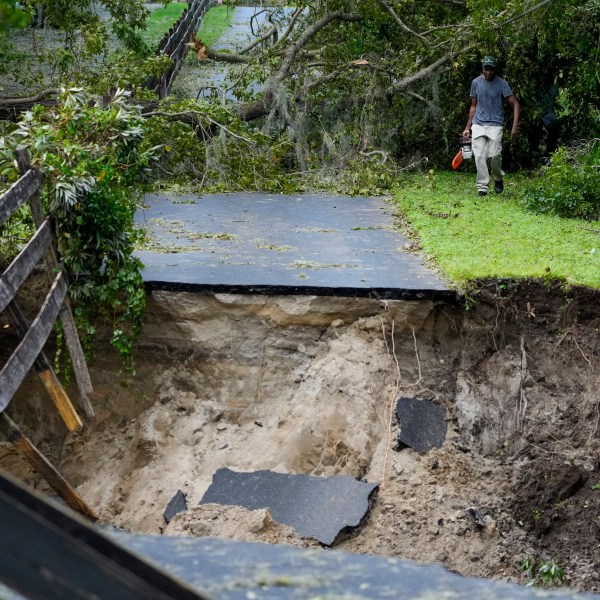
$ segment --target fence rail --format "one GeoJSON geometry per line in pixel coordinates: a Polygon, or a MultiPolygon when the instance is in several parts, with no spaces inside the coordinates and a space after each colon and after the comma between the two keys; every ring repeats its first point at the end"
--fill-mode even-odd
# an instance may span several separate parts
{"type": "Polygon", "coordinates": [[[10,215],[14,212],[30,198],[38,190],[41,179],[39,172],[32,170],[28,170],[2,197],[0,204],[0,226],[10,217],[10,215]]]}
{"type": "Polygon", "coordinates": [[[56,320],[67,291],[66,281],[62,273],[58,273],[39,312],[15,351],[10,357],[0,372],[0,411],[4,410],[8,405],[41,351],[48,338],[56,320]]]}
{"type": "Polygon", "coordinates": [[[12,262],[0,278],[0,312],[3,312],[15,296],[18,290],[38,263],[49,246],[52,239],[52,235],[50,223],[47,218],[40,229],[38,229],[29,243],[12,262]]]}

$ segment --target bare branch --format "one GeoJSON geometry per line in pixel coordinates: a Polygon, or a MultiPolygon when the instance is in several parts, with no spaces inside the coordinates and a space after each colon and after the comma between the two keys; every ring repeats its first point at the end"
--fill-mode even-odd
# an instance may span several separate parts
{"type": "Polygon", "coordinates": [[[303,58],[320,58],[323,52],[326,48],[325,46],[321,47],[321,48],[313,50],[305,50],[301,51],[300,56],[303,58]]]}
{"type": "Polygon", "coordinates": [[[408,95],[424,103],[432,110],[436,112],[442,112],[441,108],[440,107],[424,97],[414,92],[408,90],[407,95],[408,95]]]}
{"type": "Polygon", "coordinates": [[[319,86],[330,82],[336,79],[344,72],[349,69],[347,65],[315,80],[305,85],[303,89],[303,93],[307,93],[312,89],[319,86]]]}
{"type": "Polygon", "coordinates": [[[277,30],[277,26],[274,26],[261,36],[258,38],[248,46],[240,51],[239,51],[238,55],[243,55],[250,51],[273,35],[277,30]]]}
{"type": "Polygon", "coordinates": [[[501,23],[501,27],[515,21],[540,8],[546,5],[553,0],[542,0],[541,2],[521,13],[501,23]]]}
{"type": "Polygon", "coordinates": [[[399,16],[395,11],[393,7],[385,0],[377,0],[388,12],[396,22],[403,30],[412,35],[417,37],[426,43],[429,41],[421,34],[411,29],[401,20],[399,16]]]}
{"type": "Polygon", "coordinates": [[[275,81],[283,81],[288,74],[297,55],[313,36],[330,23],[335,20],[339,20],[351,22],[357,22],[363,20],[363,16],[356,14],[349,14],[338,11],[327,14],[307,28],[298,39],[287,50],[279,70],[274,77],[275,81]]]}
{"type": "Polygon", "coordinates": [[[450,24],[433,27],[425,31],[423,31],[421,35],[425,36],[437,31],[453,29],[460,30],[460,31],[474,26],[472,24],[464,23],[458,23],[456,24],[450,24]]]}
{"type": "Polygon", "coordinates": [[[33,104],[44,98],[51,95],[56,96],[61,91],[57,88],[49,88],[42,91],[35,95],[26,97],[0,98],[0,105],[4,107],[17,106],[24,104],[33,104]]]}
{"type": "Polygon", "coordinates": [[[412,75],[405,77],[392,86],[391,92],[394,93],[402,91],[410,87],[419,81],[431,75],[457,55],[468,51],[472,49],[472,46],[468,46],[458,50],[454,50],[449,52],[431,64],[412,75]]]}
{"type": "Polygon", "coordinates": [[[336,79],[345,72],[352,68],[356,68],[364,66],[372,66],[366,61],[353,61],[329,73],[309,83],[304,86],[302,92],[305,93],[316,87],[335,80],[336,79]]]}
{"type": "Polygon", "coordinates": [[[257,30],[260,26],[258,21],[258,17],[262,14],[267,12],[269,16],[266,18],[270,21],[271,21],[272,13],[268,13],[267,8],[263,8],[262,10],[255,11],[254,15],[250,18],[250,27],[252,35],[256,35],[255,31],[254,30],[254,23],[256,20],[257,28],[257,30]]]}
{"type": "Polygon", "coordinates": [[[308,63],[302,66],[301,68],[306,69],[311,69],[319,67],[324,67],[328,65],[328,63],[326,62],[315,62],[313,63],[308,63]]]}
{"type": "Polygon", "coordinates": [[[288,38],[292,31],[298,19],[304,10],[299,6],[294,12],[287,28],[283,35],[280,38],[274,45],[279,46],[288,38]]]}
{"type": "Polygon", "coordinates": [[[385,151],[381,150],[377,150],[367,151],[361,150],[360,149],[359,154],[366,157],[369,157],[377,155],[381,156],[382,160],[382,164],[385,164],[389,158],[389,153],[385,151]]]}

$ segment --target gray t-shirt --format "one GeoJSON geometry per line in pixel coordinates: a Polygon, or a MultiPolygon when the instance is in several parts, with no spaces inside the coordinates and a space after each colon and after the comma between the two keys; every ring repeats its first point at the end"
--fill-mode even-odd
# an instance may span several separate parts
{"type": "Polygon", "coordinates": [[[503,102],[506,97],[513,95],[511,88],[505,80],[496,75],[491,81],[486,81],[482,74],[480,76],[473,80],[471,85],[470,96],[477,98],[477,103],[473,123],[480,125],[502,125],[504,121],[504,107],[503,102]]]}

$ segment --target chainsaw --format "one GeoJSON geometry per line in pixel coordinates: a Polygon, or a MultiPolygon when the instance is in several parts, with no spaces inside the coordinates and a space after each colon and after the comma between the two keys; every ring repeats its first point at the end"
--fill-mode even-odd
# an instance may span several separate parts
{"type": "Polygon", "coordinates": [[[465,160],[471,159],[473,157],[472,146],[470,137],[461,137],[460,145],[461,147],[459,151],[453,159],[452,163],[452,167],[455,171],[461,164],[465,160]]]}

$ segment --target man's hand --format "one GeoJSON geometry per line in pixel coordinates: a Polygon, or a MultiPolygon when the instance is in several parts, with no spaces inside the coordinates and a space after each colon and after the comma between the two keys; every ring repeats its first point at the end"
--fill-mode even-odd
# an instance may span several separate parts
{"type": "Polygon", "coordinates": [[[463,139],[470,139],[471,135],[471,131],[470,126],[463,131],[462,136],[463,139]]]}
{"type": "Polygon", "coordinates": [[[518,126],[514,124],[511,130],[511,137],[515,138],[518,134],[518,126]]]}

